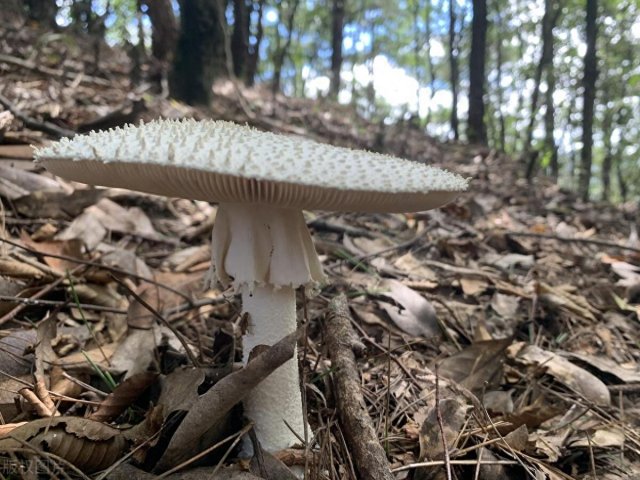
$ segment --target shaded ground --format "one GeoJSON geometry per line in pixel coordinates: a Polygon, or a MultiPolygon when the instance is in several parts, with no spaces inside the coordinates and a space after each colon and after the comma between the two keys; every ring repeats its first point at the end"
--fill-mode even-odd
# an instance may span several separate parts
{"type": "MultiPolygon", "coordinates": [[[[80,131],[165,116],[227,119],[341,145],[374,150],[447,167],[473,179],[471,192],[441,210],[411,215],[365,215],[310,212],[307,217],[331,283],[315,299],[301,299],[309,336],[302,351],[308,414],[316,438],[307,460],[311,478],[354,478],[351,454],[336,417],[331,368],[321,330],[328,300],[340,289],[349,295],[356,330],[367,348],[358,361],[367,406],[397,478],[444,478],[442,431],[446,437],[451,469],[458,478],[634,478],[640,474],[640,368],[640,247],[635,231],[637,208],[579,203],[576,197],[543,180],[532,186],[520,181],[514,160],[480,148],[438,143],[408,123],[387,126],[367,123],[344,105],[272,97],[259,89],[244,91],[227,82],[217,85],[213,111],[186,107],[129,86],[127,60],[122,53],[105,50],[97,68],[64,36],[41,36],[26,28],[1,31],[0,82],[0,93],[13,114],[0,110],[0,197],[3,207],[4,240],[0,248],[0,411],[3,423],[27,422],[13,451],[28,451],[27,442],[44,441],[48,448],[36,451],[36,457],[72,469],[50,452],[67,458],[86,472],[112,467],[109,479],[137,475],[114,463],[138,446],[129,460],[148,471],[161,460],[182,411],[189,410],[206,386],[227,374],[230,363],[237,358],[241,321],[237,299],[217,289],[203,291],[202,280],[209,263],[209,236],[216,208],[201,202],[163,198],[117,190],[93,190],[54,178],[31,163],[29,144],[42,144],[64,130],[80,131]],[[84,452],[70,458],[52,447],[51,432],[62,435],[62,450],[84,452]],[[107,426],[138,426],[124,434],[107,426]],[[51,423],[55,411],[63,412],[64,420],[51,423]],[[178,367],[195,362],[213,368],[178,367]],[[432,462],[430,467],[412,467],[415,462],[432,462]],[[16,109],[30,118],[20,122],[16,109]],[[190,359],[183,344],[192,344],[190,359]]],[[[241,416],[236,410],[226,413],[206,443],[210,446],[240,428],[241,416]]],[[[217,466],[231,441],[215,450],[206,463],[217,466]]],[[[305,462],[299,450],[282,459],[288,463],[305,462]]],[[[238,466],[230,450],[222,463],[238,466]]],[[[215,467],[203,467],[195,475],[211,474],[215,467]]],[[[243,478],[224,466],[227,478],[243,478]]]]}

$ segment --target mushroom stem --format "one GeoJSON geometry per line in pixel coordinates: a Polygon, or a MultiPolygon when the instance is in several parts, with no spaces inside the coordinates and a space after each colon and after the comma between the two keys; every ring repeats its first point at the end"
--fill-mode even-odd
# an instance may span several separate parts
{"type": "MultiPolygon", "coordinates": [[[[244,402],[245,415],[255,422],[256,433],[263,449],[272,452],[282,450],[300,442],[291,430],[301,437],[303,436],[304,424],[297,354],[294,358],[282,365],[252,391],[244,402]]],[[[249,323],[248,330],[243,340],[244,348],[244,363],[248,361],[249,352],[258,345],[272,345],[297,328],[295,290],[290,287],[274,288],[267,286],[254,288],[251,293],[245,287],[242,294],[243,310],[249,314],[249,323]]]]}
{"type": "MultiPolygon", "coordinates": [[[[256,204],[223,203],[219,205],[212,235],[212,258],[218,280],[227,285],[232,284],[242,296],[244,311],[250,315],[248,332],[243,341],[245,363],[253,347],[259,345],[272,345],[296,329],[296,304],[295,289],[302,286],[311,287],[325,279],[301,210],[256,204]]],[[[299,444],[298,435],[303,436],[305,421],[303,414],[297,356],[274,372],[250,393],[244,405],[246,416],[253,421],[263,449],[273,452],[299,444]]]]}

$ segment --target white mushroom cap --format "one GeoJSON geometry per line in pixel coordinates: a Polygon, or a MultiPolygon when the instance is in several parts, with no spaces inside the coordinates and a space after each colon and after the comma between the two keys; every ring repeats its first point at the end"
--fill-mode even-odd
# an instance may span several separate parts
{"type": "Polygon", "coordinates": [[[402,212],[428,210],[448,202],[467,188],[467,180],[448,171],[385,155],[333,146],[295,137],[269,133],[223,121],[158,120],[138,126],[130,126],[63,139],[36,152],[36,160],[42,162],[47,169],[63,177],[85,183],[127,188],[156,194],[217,202],[267,203],[278,207],[343,211],[386,212],[402,212]]]}

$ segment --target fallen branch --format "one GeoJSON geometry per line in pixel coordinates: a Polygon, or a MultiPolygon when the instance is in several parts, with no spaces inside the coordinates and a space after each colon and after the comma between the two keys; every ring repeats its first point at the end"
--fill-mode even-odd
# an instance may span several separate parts
{"type": "Polygon", "coordinates": [[[554,240],[567,243],[579,243],[595,245],[640,253],[640,248],[633,247],[603,240],[587,238],[573,237],[567,237],[550,234],[527,232],[520,232],[510,231],[505,233],[505,235],[515,237],[519,236],[554,240]]]}
{"type": "Polygon", "coordinates": [[[297,340],[302,330],[290,334],[251,360],[243,369],[226,376],[205,393],[199,397],[197,401],[190,409],[173,436],[156,469],[160,471],[165,470],[181,463],[196,453],[193,446],[198,444],[198,440],[208,431],[221,423],[227,416],[231,408],[243,400],[252,390],[256,386],[277,368],[293,357],[297,340]]]}
{"type": "Polygon", "coordinates": [[[76,135],[76,132],[71,130],[65,129],[50,122],[45,121],[41,122],[30,117],[19,109],[6,97],[0,94],[0,103],[18,119],[23,122],[25,126],[33,130],[44,132],[57,137],[72,137],[76,135]]]}
{"type": "Polygon", "coordinates": [[[112,82],[103,78],[87,75],[81,72],[72,72],[43,66],[30,61],[4,54],[0,54],[0,62],[13,65],[47,75],[59,77],[64,77],[70,80],[74,80],[80,75],[80,82],[91,83],[102,86],[108,87],[112,87],[112,82]]]}
{"type": "Polygon", "coordinates": [[[353,341],[355,334],[351,327],[351,320],[345,294],[339,294],[329,303],[329,311],[324,325],[325,337],[332,364],[333,376],[338,414],[351,453],[357,470],[362,479],[393,480],[393,476],[384,450],[378,439],[370,417],[366,410],[353,348],[353,341]]]}

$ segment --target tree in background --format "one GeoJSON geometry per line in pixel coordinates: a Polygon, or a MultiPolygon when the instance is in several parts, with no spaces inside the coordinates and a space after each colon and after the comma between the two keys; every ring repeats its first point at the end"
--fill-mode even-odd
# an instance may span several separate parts
{"type": "Polygon", "coordinates": [[[586,0],[586,37],[587,49],[584,57],[583,96],[582,139],[582,145],[578,183],[578,191],[581,198],[585,201],[589,200],[593,146],[593,123],[596,92],[596,81],[598,76],[596,43],[597,37],[598,0],[586,0]]]}
{"type": "Polygon", "coordinates": [[[254,36],[256,42],[250,42],[249,45],[247,61],[247,66],[245,70],[245,82],[247,86],[253,86],[255,82],[255,77],[257,73],[259,60],[260,49],[264,34],[263,17],[265,0],[257,0],[252,3],[253,11],[257,12],[257,18],[254,36]]]}
{"type": "Polygon", "coordinates": [[[342,48],[343,42],[343,34],[345,19],[345,6],[346,0],[332,0],[331,30],[331,72],[329,93],[331,98],[335,100],[338,98],[338,94],[340,90],[341,80],[341,73],[343,58],[342,48]]]}
{"type": "Polygon", "coordinates": [[[456,19],[455,0],[449,0],[448,11],[449,9],[449,44],[448,42],[449,52],[450,82],[452,97],[452,103],[450,115],[450,126],[455,140],[459,140],[459,124],[457,108],[458,104],[458,91],[459,85],[458,62],[458,44],[456,36],[456,19]]]}
{"type": "MultiPolygon", "coordinates": [[[[561,6],[557,0],[545,0],[545,10],[542,22],[542,29],[541,33],[542,43],[540,58],[536,67],[529,119],[526,131],[526,137],[521,157],[526,165],[526,171],[525,175],[528,180],[532,179],[536,166],[536,160],[539,156],[539,152],[532,152],[533,132],[537,117],[540,88],[543,72],[548,71],[553,69],[553,30],[556,24],[561,11],[561,6]]],[[[551,85],[547,81],[547,95],[546,100],[547,106],[547,110],[553,109],[553,106],[551,85]]],[[[553,117],[549,117],[545,116],[545,122],[553,122],[553,117]]]]}
{"type": "Polygon", "coordinates": [[[244,78],[248,65],[250,38],[250,13],[249,9],[252,5],[251,3],[248,5],[246,0],[233,0],[233,16],[234,22],[231,40],[231,49],[233,61],[233,67],[234,73],[237,78],[244,78]]]}
{"type": "Polygon", "coordinates": [[[166,80],[171,63],[173,60],[177,41],[179,34],[178,24],[173,11],[171,0],[141,0],[147,7],[147,14],[150,20],[152,27],[152,32],[151,36],[152,40],[151,50],[154,61],[150,69],[149,78],[152,84],[156,87],[156,91],[162,91],[162,85],[166,80]]]}
{"type": "Polygon", "coordinates": [[[286,21],[283,25],[286,30],[286,36],[284,44],[282,43],[280,33],[279,35],[280,28],[278,28],[278,33],[276,37],[275,48],[273,54],[273,77],[271,85],[272,95],[281,91],[281,80],[284,63],[290,47],[293,36],[295,15],[301,0],[278,0],[277,5],[279,23],[287,10],[286,21]]]}
{"type": "MultiPolygon", "coordinates": [[[[56,0],[24,0],[24,5],[27,13],[27,17],[31,20],[37,21],[46,26],[52,28],[56,28],[56,17],[58,10],[56,0]]],[[[5,8],[4,4],[2,8],[5,8]]]]}
{"type": "Polygon", "coordinates": [[[177,45],[174,63],[169,76],[169,84],[171,97],[192,105],[200,104],[205,105],[210,103],[212,95],[212,85],[215,78],[223,75],[226,71],[224,48],[224,35],[221,22],[227,21],[219,15],[223,10],[222,0],[180,0],[180,34],[177,45]]]}
{"type": "Polygon", "coordinates": [[[467,131],[467,137],[469,142],[475,142],[485,144],[487,143],[487,133],[484,118],[485,113],[484,96],[484,90],[486,78],[485,72],[486,56],[486,40],[488,24],[487,17],[487,5],[486,0],[473,0],[473,10],[472,31],[471,48],[469,65],[470,69],[469,74],[469,107],[467,131]]]}

